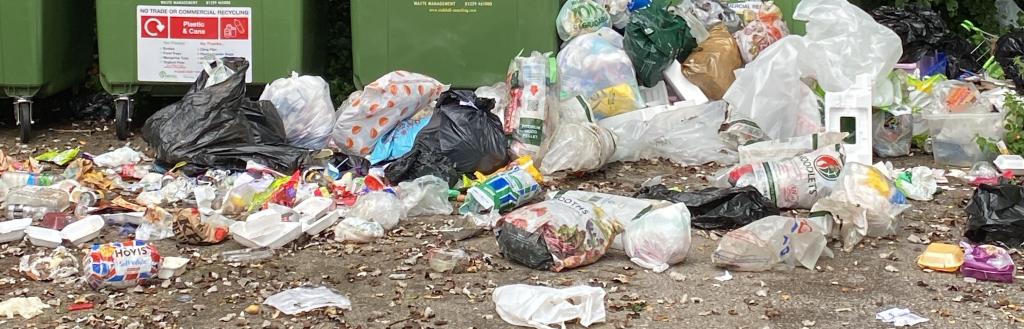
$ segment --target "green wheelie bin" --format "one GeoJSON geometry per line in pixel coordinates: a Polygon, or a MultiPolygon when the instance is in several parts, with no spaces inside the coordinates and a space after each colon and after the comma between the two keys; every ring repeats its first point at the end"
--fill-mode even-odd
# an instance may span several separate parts
{"type": "Polygon", "coordinates": [[[30,141],[34,98],[49,96],[67,89],[84,79],[92,62],[94,52],[93,41],[93,16],[89,14],[93,5],[93,0],[1,0],[0,5],[0,97],[5,95],[14,99],[15,118],[20,131],[19,136],[23,144],[30,141]]]}
{"type": "Polygon", "coordinates": [[[101,82],[105,90],[115,97],[116,133],[119,138],[126,139],[129,135],[129,125],[133,113],[132,96],[141,91],[158,96],[175,96],[183,94],[207,64],[221,57],[229,56],[244,57],[251,63],[247,76],[247,83],[258,86],[267,84],[294,71],[306,74],[322,75],[325,62],[326,26],[324,22],[323,0],[211,0],[189,1],[147,0],[96,0],[97,33],[101,82]]]}
{"type": "Polygon", "coordinates": [[[457,88],[472,88],[504,81],[509,62],[520,50],[548,52],[557,50],[558,44],[555,22],[561,4],[560,0],[497,0],[475,1],[457,0],[439,1],[401,0],[352,0],[351,5],[354,82],[357,87],[362,87],[389,72],[399,69],[424,74],[457,88]]]}

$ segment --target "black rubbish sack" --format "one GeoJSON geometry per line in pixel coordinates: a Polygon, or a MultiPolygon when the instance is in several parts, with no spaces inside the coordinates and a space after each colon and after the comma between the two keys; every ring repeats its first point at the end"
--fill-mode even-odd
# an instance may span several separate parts
{"type": "Polygon", "coordinates": [[[181,162],[188,162],[195,168],[244,169],[246,160],[253,160],[277,170],[289,172],[301,167],[308,159],[311,151],[297,149],[286,145],[283,122],[270,102],[257,102],[246,98],[245,73],[250,64],[245,58],[225,57],[211,65],[215,67],[222,65],[234,72],[223,81],[206,87],[209,76],[204,70],[181,100],[158,111],[147,120],[142,130],[144,140],[156,150],[156,163],[169,167],[181,162]]]}
{"type": "Polygon", "coordinates": [[[509,223],[504,223],[495,229],[496,239],[501,255],[505,258],[533,269],[542,270],[550,270],[554,262],[554,259],[542,234],[536,232],[532,233],[517,227],[513,224],[509,223]]]}
{"type": "Polygon", "coordinates": [[[753,186],[725,188],[709,188],[694,192],[682,192],[670,190],[664,185],[659,185],[644,187],[633,197],[669,201],[675,203],[684,203],[687,207],[691,214],[691,226],[702,229],[733,229],[741,227],[768,216],[779,215],[780,211],[771,200],[765,197],[753,186]]]}
{"type": "Polygon", "coordinates": [[[454,162],[442,154],[438,146],[432,143],[422,145],[417,144],[406,154],[402,157],[388,164],[384,169],[387,180],[394,184],[405,181],[410,181],[420,177],[431,175],[441,178],[448,182],[449,186],[456,186],[459,180],[460,176],[456,171],[454,162]]]}
{"type": "Polygon", "coordinates": [[[237,73],[222,82],[204,89],[208,76],[206,72],[202,72],[188,93],[184,95],[180,101],[163,108],[147,119],[142,130],[144,140],[155,149],[157,161],[166,164],[173,164],[183,161],[190,161],[192,156],[203,149],[216,145],[253,143],[254,139],[246,119],[238,110],[245,93],[245,72],[249,63],[243,59],[225,58],[223,64],[237,73]]]}
{"type": "MultiPolygon", "coordinates": [[[[419,131],[411,151],[393,162],[389,167],[398,164],[398,168],[393,169],[394,175],[385,170],[386,176],[394,183],[417,178],[417,174],[401,174],[400,168],[410,168],[425,172],[437,169],[419,170],[412,164],[439,166],[435,159],[442,157],[449,159],[453,163],[456,177],[478,171],[488,175],[507,165],[513,158],[508,147],[508,142],[498,117],[491,112],[494,106],[494,100],[489,98],[477,98],[472,91],[446,91],[439,96],[436,110],[427,125],[419,131]],[[392,176],[405,178],[392,180],[392,176]],[[424,156],[431,159],[416,159],[424,156]]],[[[448,175],[436,175],[447,179],[448,175]]]]}
{"type": "Polygon", "coordinates": [[[1018,248],[1024,241],[1024,193],[1024,188],[1018,185],[1003,184],[999,185],[981,185],[974,192],[965,210],[968,216],[966,229],[964,233],[965,237],[975,243],[1002,243],[1011,248],[1018,248]]]}
{"type": "Polygon", "coordinates": [[[645,87],[653,87],[662,81],[663,73],[674,60],[687,58],[697,45],[696,41],[690,34],[688,25],[680,16],[669,13],[666,9],[653,5],[633,13],[630,17],[630,21],[626,27],[623,41],[624,49],[633,64],[637,77],[638,82],[645,87]]]}
{"type": "Polygon", "coordinates": [[[916,63],[928,52],[941,49],[941,45],[951,32],[937,12],[916,6],[907,6],[900,8],[892,6],[883,6],[872,11],[871,16],[880,24],[887,27],[896,33],[901,39],[903,50],[903,54],[899,61],[901,63],[916,63]]]}
{"type": "Polygon", "coordinates": [[[995,57],[1002,68],[1006,77],[1012,79],[1018,93],[1024,93],[1024,76],[1016,64],[1018,62],[1017,57],[1024,61],[1024,29],[1016,29],[998,38],[996,44],[995,53],[995,57]]]}
{"type": "Polygon", "coordinates": [[[941,49],[946,54],[947,62],[946,75],[951,79],[957,78],[966,72],[981,72],[983,69],[982,64],[978,62],[972,52],[978,47],[965,38],[957,35],[951,35],[942,44],[941,49]]]}

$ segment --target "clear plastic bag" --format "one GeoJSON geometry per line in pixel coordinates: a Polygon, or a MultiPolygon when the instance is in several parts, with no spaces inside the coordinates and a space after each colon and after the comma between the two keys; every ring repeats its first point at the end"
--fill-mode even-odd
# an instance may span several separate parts
{"type": "Polygon", "coordinates": [[[812,270],[820,256],[832,257],[832,252],[827,247],[826,231],[815,223],[807,220],[780,216],[769,216],[730,232],[723,236],[712,256],[712,263],[717,266],[737,271],[763,271],[775,269],[793,269],[797,264],[812,270]]]}
{"type": "Polygon", "coordinates": [[[577,172],[594,171],[600,169],[609,162],[615,151],[615,140],[611,132],[604,128],[592,123],[566,123],[560,125],[550,137],[550,144],[545,153],[539,169],[543,175],[548,176],[560,171],[577,172]]]}
{"type": "Polygon", "coordinates": [[[434,215],[449,215],[453,212],[453,208],[448,199],[448,184],[445,180],[431,175],[420,177],[412,181],[401,182],[398,187],[407,217],[434,215]]]}
{"type": "Polygon", "coordinates": [[[873,125],[873,140],[872,142],[874,153],[881,157],[896,157],[909,155],[913,136],[913,120],[912,116],[909,112],[896,115],[888,111],[880,110],[875,112],[872,117],[873,125]]]}
{"type": "Polygon", "coordinates": [[[703,23],[705,28],[710,29],[714,26],[720,24],[725,24],[728,28],[730,32],[735,32],[743,28],[743,20],[729,7],[719,0],[683,0],[679,7],[692,14],[703,23]]]}
{"type": "Polygon", "coordinates": [[[340,242],[369,243],[384,236],[384,229],[379,223],[356,217],[347,217],[335,226],[334,231],[334,240],[340,242]]]}
{"type": "Polygon", "coordinates": [[[739,164],[745,164],[769,161],[775,161],[782,160],[793,157],[816,150],[823,146],[837,144],[841,143],[846,136],[846,133],[834,132],[826,132],[783,139],[760,142],[747,145],[738,146],[739,164]]]}
{"type": "Polygon", "coordinates": [[[600,4],[592,0],[567,0],[556,17],[556,27],[559,37],[564,41],[568,41],[580,35],[596,31],[597,29],[610,27],[611,18],[605,8],[600,4]]]}
{"type": "Polygon", "coordinates": [[[509,81],[510,90],[508,107],[504,111],[502,120],[505,133],[512,133],[511,150],[518,156],[536,156],[541,147],[542,142],[550,132],[546,130],[545,119],[547,118],[548,100],[549,56],[536,51],[527,57],[517,57],[513,59],[509,69],[508,77],[512,79],[519,78],[515,81],[509,81]]]}
{"type": "Polygon", "coordinates": [[[831,236],[842,240],[844,250],[849,251],[866,236],[881,237],[894,235],[901,226],[900,214],[909,208],[903,195],[882,171],[869,165],[851,162],[846,165],[839,181],[828,196],[818,201],[811,209],[811,213],[826,217],[822,222],[831,236]]]}
{"type": "Polygon", "coordinates": [[[981,97],[979,90],[975,87],[973,83],[956,80],[946,80],[936,84],[933,91],[940,113],[988,113],[992,112],[992,104],[986,99],[981,97]]]}
{"type": "Polygon", "coordinates": [[[557,56],[560,89],[560,98],[565,99],[581,95],[587,102],[596,118],[600,119],[632,111],[643,107],[644,103],[640,94],[633,65],[623,48],[623,37],[609,28],[603,28],[595,32],[579,36],[567,43],[557,56]]]}
{"type": "Polygon", "coordinates": [[[745,25],[743,29],[734,33],[733,35],[737,43],[744,63],[748,63],[758,56],[759,53],[775,42],[788,35],[789,31],[783,19],[783,15],[780,8],[771,2],[761,4],[759,8],[753,12],[753,19],[745,25]]]}
{"type": "Polygon", "coordinates": [[[378,139],[401,121],[412,116],[418,111],[429,106],[432,100],[438,97],[446,87],[435,79],[419,74],[402,71],[395,71],[387,74],[366,86],[365,90],[354,92],[339,108],[332,133],[333,140],[344,154],[365,156],[370,153],[378,139]]]}
{"type": "Polygon", "coordinates": [[[726,164],[735,163],[736,157],[718,136],[718,130],[725,119],[727,105],[723,102],[719,101],[696,106],[685,107],[669,106],[649,108],[615,117],[602,120],[597,123],[614,134],[616,147],[615,154],[610,161],[638,161],[642,159],[653,159],[664,158],[683,165],[694,165],[715,162],[726,164]]]}
{"type": "Polygon", "coordinates": [[[690,214],[685,204],[681,203],[654,210],[628,223],[622,236],[622,241],[625,252],[630,257],[631,261],[644,268],[650,269],[657,274],[667,270],[670,266],[684,261],[689,251],[691,242],[690,229],[690,214]]]}
{"type": "Polygon", "coordinates": [[[380,191],[375,191],[360,196],[352,207],[349,216],[354,217],[361,218],[379,223],[384,229],[389,230],[398,225],[399,221],[405,217],[405,208],[401,200],[391,193],[380,191]]]}
{"type": "Polygon", "coordinates": [[[278,79],[267,85],[260,97],[260,101],[267,100],[273,103],[284,124],[288,144],[298,147],[318,150],[325,147],[329,139],[333,128],[334,108],[327,82],[317,76],[299,76],[297,72],[292,72],[291,77],[278,79]]]}
{"type": "Polygon", "coordinates": [[[558,325],[564,328],[564,322],[576,320],[585,327],[595,323],[604,322],[606,316],[604,303],[605,293],[601,287],[577,286],[558,289],[549,287],[515,284],[498,287],[494,289],[492,297],[497,312],[501,319],[512,325],[530,327],[538,329],[552,329],[551,325],[558,325]]]}

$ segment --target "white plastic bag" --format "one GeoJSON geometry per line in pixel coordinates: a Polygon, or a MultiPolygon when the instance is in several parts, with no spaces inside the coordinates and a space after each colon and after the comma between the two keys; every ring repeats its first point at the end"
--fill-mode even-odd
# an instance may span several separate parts
{"type": "Polygon", "coordinates": [[[372,242],[384,236],[384,229],[379,223],[355,217],[347,217],[335,226],[334,231],[334,240],[341,242],[368,243],[372,242]]]}
{"type": "Polygon", "coordinates": [[[736,271],[764,271],[774,269],[791,269],[797,265],[813,270],[820,256],[832,257],[832,252],[827,247],[826,231],[815,223],[807,220],[780,216],[769,216],[732,231],[723,236],[712,256],[712,264],[736,271]]]}
{"type": "Polygon", "coordinates": [[[395,71],[387,74],[366,86],[362,91],[354,92],[339,108],[332,133],[333,140],[344,154],[367,156],[373,149],[375,144],[382,135],[390,130],[401,121],[412,116],[418,111],[429,106],[432,100],[436,99],[445,88],[441,83],[434,79],[423,75],[402,71],[395,71]]]}
{"type": "Polygon", "coordinates": [[[723,98],[734,106],[733,119],[745,118],[754,121],[772,138],[777,139],[816,133],[822,129],[817,99],[810,87],[800,79],[813,77],[826,92],[841,92],[852,86],[857,75],[869,75],[876,81],[884,80],[902,54],[901,42],[898,36],[888,28],[875,22],[867,13],[844,0],[804,0],[799,3],[794,14],[795,19],[808,21],[806,36],[787,36],[767,48],[736,75],[736,80],[723,98]]]}
{"type": "Polygon", "coordinates": [[[642,159],[655,159],[664,158],[683,165],[694,165],[714,162],[729,164],[736,162],[735,154],[731,152],[718,136],[718,129],[724,121],[726,113],[726,103],[718,101],[696,106],[684,107],[669,106],[649,108],[598,121],[599,125],[613,132],[616,146],[615,154],[610,161],[638,161],[642,159]]]}
{"type": "Polygon", "coordinates": [[[552,329],[551,325],[558,325],[564,329],[564,322],[579,319],[579,323],[585,327],[595,323],[604,322],[606,314],[604,302],[605,291],[599,287],[577,286],[559,289],[547,287],[517,284],[498,287],[494,289],[492,299],[495,304],[496,311],[503,320],[512,325],[531,327],[538,329],[552,329]]]}
{"type": "Polygon", "coordinates": [[[739,163],[742,164],[781,160],[816,150],[823,146],[841,143],[846,136],[846,133],[836,132],[827,132],[776,140],[760,142],[747,145],[738,146],[739,163]]]}
{"type": "MultiPolygon", "coordinates": [[[[611,194],[574,190],[569,191],[555,191],[547,193],[547,199],[553,199],[557,197],[563,197],[583,201],[590,202],[600,207],[613,220],[623,227],[627,227],[631,221],[638,220],[643,215],[653,210],[672,205],[670,201],[641,199],[611,194]]],[[[610,248],[617,250],[624,250],[621,233],[615,237],[610,248]]]]}
{"type": "Polygon", "coordinates": [[[305,287],[294,288],[280,292],[269,297],[264,300],[263,304],[273,307],[288,315],[293,315],[324,307],[334,307],[346,310],[351,310],[351,301],[345,296],[339,294],[326,287],[315,287],[317,288],[305,287]]]}
{"type": "Polygon", "coordinates": [[[843,250],[850,251],[866,236],[879,237],[894,235],[901,226],[901,213],[909,208],[903,195],[882,171],[872,166],[851,162],[846,165],[838,183],[830,195],[818,201],[811,209],[812,216],[829,232],[831,237],[842,239],[843,250]]]}
{"type": "Polygon", "coordinates": [[[610,22],[611,18],[605,8],[600,4],[592,0],[567,0],[556,17],[556,29],[559,36],[563,41],[568,41],[576,36],[595,31],[600,28],[608,28],[611,24],[610,22]]]}
{"type": "Polygon", "coordinates": [[[259,99],[271,101],[276,109],[284,124],[288,143],[293,146],[318,150],[325,147],[332,131],[334,115],[334,106],[332,102],[328,84],[319,76],[299,76],[297,72],[292,72],[291,77],[278,79],[267,85],[259,99]]]}
{"type": "Polygon", "coordinates": [[[685,204],[680,203],[654,210],[627,224],[625,231],[622,235],[622,241],[626,254],[630,257],[631,261],[642,267],[649,269],[656,273],[660,273],[668,269],[672,265],[682,262],[689,252],[691,240],[690,229],[690,214],[685,204]]]}
{"type": "Polygon", "coordinates": [[[931,168],[923,166],[919,166],[898,174],[894,179],[894,184],[898,189],[904,193],[907,198],[920,201],[931,201],[938,188],[937,181],[931,168]]]}
{"type": "Polygon", "coordinates": [[[574,38],[558,53],[557,58],[561,100],[581,95],[586,100],[592,112],[597,119],[614,116],[641,108],[645,105],[640,94],[633,65],[623,48],[623,37],[610,28],[602,28],[596,32],[590,33],[574,38]]]}
{"type": "Polygon", "coordinates": [[[844,154],[841,144],[836,144],[818,149],[818,150],[783,160],[744,164],[728,169],[724,177],[728,182],[729,186],[753,186],[765,196],[773,200],[780,209],[807,209],[813,206],[817,201],[825,196],[829,195],[844,169],[844,154]]]}
{"type": "Polygon", "coordinates": [[[127,146],[126,146],[98,155],[93,158],[93,162],[98,166],[106,168],[118,168],[125,165],[136,164],[141,161],[141,157],[140,153],[127,146]]]}
{"type": "Polygon", "coordinates": [[[361,218],[379,223],[384,229],[389,230],[395,227],[401,219],[405,218],[405,208],[401,200],[391,193],[379,191],[374,191],[358,197],[349,214],[349,217],[354,217],[361,218]]]}
{"type": "Polygon", "coordinates": [[[428,175],[417,178],[411,181],[401,182],[398,187],[407,217],[437,215],[449,215],[453,212],[453,208],[448,199],[448,185],[446,181],[433,175],[428,175]]]}
{"type": "Polygon", "coordinates": [[[590,123],[564,123],[559,125],[555,132],[549,138],[550,142],[541,162],[540,170],[543,175],[548,176],[560,171],[577,172],[594,171],[600,169],[609,162],[615,151],[615,142],[614,137],[610,131],[596,124],[590,123]]]}
{"type": "Polygon", "coordinates": [[[762,51],[773,43],[790,34],[783,19],[783,15],[779,7],[770,2],[760,4],[756,10],[749,11],[753,19],[741,30],[733,34],[738,44],[744,63],[748,63],[754,59],[762,51]]]}

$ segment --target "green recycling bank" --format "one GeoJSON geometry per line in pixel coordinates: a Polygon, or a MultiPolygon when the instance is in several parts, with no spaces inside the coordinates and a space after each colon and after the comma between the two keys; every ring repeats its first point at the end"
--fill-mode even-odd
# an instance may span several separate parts
{"type": "Polygon", "coordinates": [[[252,63],[246,76],[246,82],[255,85],[265,85],[294,71],[304,74],[322,75],[323,71],[326,26],[323,21],[324,5],[322,0],[96,0],[97,35],[101,81],[106,91],[115,96],[116,129],[118,138],[128,138],[128,125],[133,113],[131,96],[141,91],[157,95],[171,96],[183,94],[207,64],[221,57],[244,57],[252,63]]]}
{"type": "Polygon", "coordinates": [[[31,131],[33,98],[46,97],[67,89],[84,79],[91,64],[93,51],[92,34],[93,17],[89,12],[93,3],[89,0],[0,0],[0,98],[7,97],[13,98],[16,121],[19,127],[21,143],[29,142],[31,131]]]}
{"type": "Polygon", "coordinates": [[[555,20],[561,4],[559,0],[490,0],[486,1],[402,0],[352,0],[351,4],[354,81],[359,88],[392,71],[402,70],[424,74],[443,82],[452,84],[452,88],[472,88],[504,81],[510,60],[521,50],[546,52],[558,50],[555,20]]]}

